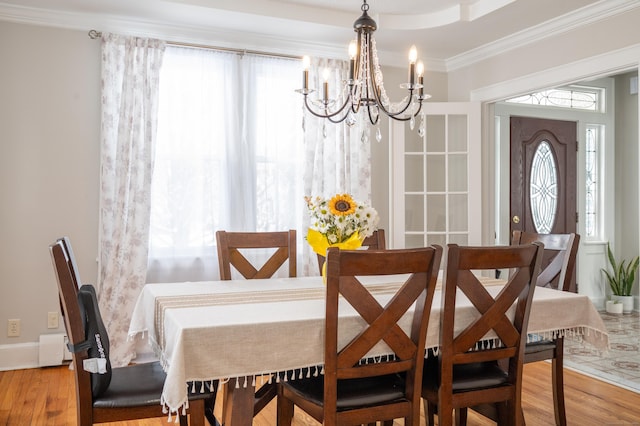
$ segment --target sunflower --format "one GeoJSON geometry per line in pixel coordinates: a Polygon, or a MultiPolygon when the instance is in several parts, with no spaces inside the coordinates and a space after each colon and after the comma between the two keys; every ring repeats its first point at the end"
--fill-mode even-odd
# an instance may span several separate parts
{"type": "Polygon", "coordinates": [[[339,216],[345,216],[351,214],[355,212],[357,206],[355,202],[349,194],[336,194],[329,202],[329,208],[332,214],[339,216]]]}

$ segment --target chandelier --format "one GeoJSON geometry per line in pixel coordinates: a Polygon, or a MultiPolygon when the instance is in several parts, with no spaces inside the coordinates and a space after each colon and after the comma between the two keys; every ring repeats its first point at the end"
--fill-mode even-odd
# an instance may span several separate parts
{"type": "MultiPolygon", "coordinates": [[[[310,100],[309,95],[315,91],[309,87],[309,74],[310,60],[308,56],[303,57],[303,88],[296,91],[303,95],[305,108],[314,116],[326,119],[333,123],[340,123],[346,120],[346,124],[352,126],[357,122],[356,115],[362,112],[372,125],[378,125],[381,113],[397,121],[409,121],[412,130],[415,125],[415,119],[420,113],[423,101],[431,97],[423,92],[423,84],[424,64],[417,61],[417,49],[412,45],[409,55],[408,82],[399,86],[409,92],[399,103],[391,103],[385,91],[377,53],[376,44],[373,34],[377,28],[376,22],[368,15],[369,5],[364,0],[361,8],[362,14],[354,23],[354,30],[357,34],[357,39],[350,42],[349,49],[349,65],[348,78],[344,80],[342,90],[338,89],[336,99],[329,99],[329,70],[325,68],[322,89],[322,96],[315,100],[310,100]]],[[[418,130],[420,134],[424,134],[424,116],[418,130]]],[[[378,127],[378,140],[380,139],[378,127]]]]}

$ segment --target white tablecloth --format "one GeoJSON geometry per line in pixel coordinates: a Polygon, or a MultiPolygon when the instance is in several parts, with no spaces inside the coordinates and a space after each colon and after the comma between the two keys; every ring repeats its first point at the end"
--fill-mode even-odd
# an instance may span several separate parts
{"type": "MultiPolygon", "coordinates": [[[[323,361],[324,327],[324,286],[320,277],[280,278],[279,279],[149,284],[144,287],[135,307],[129,333],[130,337],[147,337],[167,372],[167,378],[163,392],[163,403],[172,411],[177,411],[187,400],[187,382],[246,377],[251,381],[268,373],[288,371],[287,380],[294,379],[307,367],[321,365],[323,361]]],[[[599,315],[588,297],[544,288],[536,288],[528,332],[540,334],[550,338],[558,335],[580,337],[602,351],[608,347],[606,329],[599,315]]],[[[358,331],[362,321],[351,307],[341,305],[340,312],[342,327],[339,332],[340,340],[346,341],[358,331]]],[[[385,277],[368,277],[365,281],[380,303],[384,305],[398,285],[385,277]]],[[[428,329],[427,348],[437,348],[439,339],[440,291],[435,296],[428,329]]],[[[473,319],[475,312],[466,298],[459,296],[456,311],[456,322],[461,328],[473,319]]],[[[501,289],[497,280],[485,280],[488,290],[495,295],[501,289]]],[[[379,356],[385,352],[384,346],[374,348],[373,356],[379,356]]],[[[405,317],[404,328],[410,328],[410,320],[405,317]]]]}

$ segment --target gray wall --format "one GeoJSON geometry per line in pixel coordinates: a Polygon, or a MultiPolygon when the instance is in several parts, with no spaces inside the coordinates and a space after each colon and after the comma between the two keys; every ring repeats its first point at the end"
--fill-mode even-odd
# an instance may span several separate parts
{"type": "Polygon", "coordinates": [[[38,341],[39,334],[63,332],[62,319],[58,329],[47,329],[47,313],[60,310],[48,247],[57,237],[67,235],[72,239],[83,278],[86,282],[95,282],[97,274],[96,258],[97,254],[100,110],[100,42],[91,40],[82,32],[0,22],[0,136],[2,151],[0,155],[0,232],[2,242],[0,250],[0,318],[2,326],[0,336],[0,360],[3,356],[2,346],[38,341]],[[5,331],[7,319],[21,319],[21,336],[8,338],[5,331]]]}
{"type": "MultiPolygon", "coordinates": [[[[638,77],[638,71],[624,74],[615,77],[616,105],[615,109],[616,113],[615,122],[616,131],[615,150],[616,173],[615,178],[615,187],[616,201],[615,206],[616,216],[615,225],[616,253],[619,258],[629,260],[640,254],[638,236],[640,235],[639,224],[639,183],[638,164],[640,157],[639,149],[638,118],[638,94],[630,94],[630,77],[638,77]]],[[[637,287],[632,293],[638,295],[637,287]]]]}

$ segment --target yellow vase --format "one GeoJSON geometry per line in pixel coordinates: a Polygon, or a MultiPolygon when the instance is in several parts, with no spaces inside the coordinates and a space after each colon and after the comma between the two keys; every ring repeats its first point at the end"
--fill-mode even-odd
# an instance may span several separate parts
{"type": "MultiPolygon", "coordinates": [[[[314,252],[322,256],[326,257],[326,252],[329,247],[337,247],[343,250],[354,250],[362,246],[362,241],[357,231],[352,234],[347,240],[339,243],[330,244],[328,241],[326,236],[318,231],[312,229],[308,229],[307,240],[314,252]]],[[[323,281],[326,285],[326,261],[325,261],[322,268],[322,273],[323,281]]]]}

